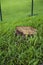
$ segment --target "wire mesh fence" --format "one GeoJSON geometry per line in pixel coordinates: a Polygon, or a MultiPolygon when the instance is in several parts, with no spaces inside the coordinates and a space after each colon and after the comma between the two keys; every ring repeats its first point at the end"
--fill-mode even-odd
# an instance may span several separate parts
{"type": "MultiPolygon", "coordinates": [[[[3,15],[3,17],[5,20],[6,18],[18,18],[19,17],[20,18],[21,17],[21,18],[27,16],[27,15],[34,15],[34,14],[43,15],[43,0],[3,0],[1,1],[1,5],[2,5],[2,15],[3,15]],[[34,3],[32,4],[32,3],[34,3]],[[32,2],[33,1],[33,2],[32,2]],[[33,6],[33,7],[32,7],[33,6]]],[[[1,12],[0,13],[1,13],[1,12]]]]}
{"type": "Polygon", "coordinates": [[[39,16],[41,14],[42,16],[43,12],[43,0],[34,0],[34,13],[38,14],[39,16]]]}

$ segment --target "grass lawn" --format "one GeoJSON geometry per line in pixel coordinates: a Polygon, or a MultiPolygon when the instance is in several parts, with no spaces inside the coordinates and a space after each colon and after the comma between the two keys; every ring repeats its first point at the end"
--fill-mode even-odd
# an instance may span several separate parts
{"type": "Polygon", "coordinates": [[[1,0],[2,8],[3,21],[1,22],[0,20],[0,65],[38,65],[42,63],[43,63],[43,1],[41,0],[34,0],[34,14],[38,14],[34,16],[28,16],[31,15],[31,0],[1,0]],[[34,35],[34,37],[30,37],[24,38],[21,36],[15,36],[15,32],[14,32],[16,28],[16,26],[31,26],[37,29],[38,30],[37,35],[34,35]]]}

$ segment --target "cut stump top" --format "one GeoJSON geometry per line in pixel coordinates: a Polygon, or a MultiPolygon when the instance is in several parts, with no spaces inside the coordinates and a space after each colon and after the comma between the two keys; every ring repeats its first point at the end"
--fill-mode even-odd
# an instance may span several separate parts
{"type": "Polygon", "coordinates": [[[17,27],[16,28],[16,34],[20,34],[27,35],[33,35],[37,33],[37,30],[35,28],[31,27],[29,27],[19,26],[17,27]]]}

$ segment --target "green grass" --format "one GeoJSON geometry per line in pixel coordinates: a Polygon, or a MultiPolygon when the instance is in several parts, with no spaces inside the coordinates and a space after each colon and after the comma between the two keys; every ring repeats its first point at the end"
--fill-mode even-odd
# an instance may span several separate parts
{"type": "Polygon", "coordinates": [[[2,7],[3,21],[1,22],[0,20],[0,65],[40,65],[38,64],[43,63],[43,1],[41,0],[34,0],[34,14],[38,14],[37,15],[32,17],[33,16],[29,17],[30,14],[31,16],[31,0],[2,0],[1,3],[2,3],[2,7]],[[37,29],[38,30],[37,35],[34,35],[34,37],[27,37],[23,38],[22,36],[15,36],[15,32],[14,32],[16,28],[16,26],[31,26],[37,29]]]}

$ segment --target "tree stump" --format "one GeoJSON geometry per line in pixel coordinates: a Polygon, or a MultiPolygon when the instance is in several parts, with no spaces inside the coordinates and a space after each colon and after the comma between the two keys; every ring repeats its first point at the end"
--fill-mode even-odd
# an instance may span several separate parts
{"type": "Polygon", "coordinates": [[[20,26],[16,27],[16,34],[19,35],[17,34],[25,35],[29,35],[29,36],[33,35],[37,33],[37,30],[35,28],[31,27],[29,27],[20,26]]]}

